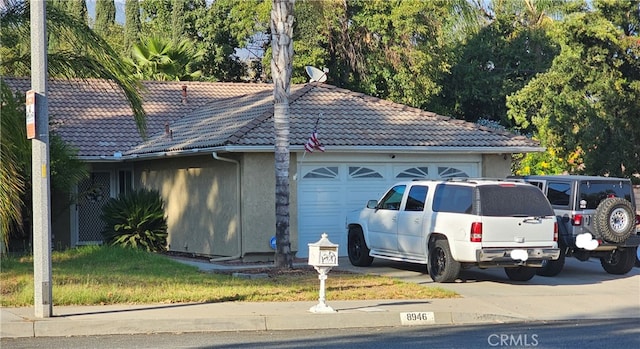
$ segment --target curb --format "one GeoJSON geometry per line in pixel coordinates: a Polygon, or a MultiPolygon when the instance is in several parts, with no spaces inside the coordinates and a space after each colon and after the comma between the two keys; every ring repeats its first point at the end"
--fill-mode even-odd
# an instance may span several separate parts
{"type": "Polygon", "coordinates": [[[80,320],[67,318],[63,316],[36,320],[22,319],[18,321],[3,321],[0,333],[0,338],[53,337],[84,336],[138,334],[169,333],[248,331],[304,330],[375,327],[422,326],[464,324],[497,324],[509,322],[524,322],[521,318],[490,314],[440,312],[418,312],[425,317],[411,321],[407,320],[407,314],[413,314],[417,312],[375,311],[358,311],[351,310],[343,312],[313,314],[262,315],[248,316],[244,315],[233,317],[199,317],[188,319],[128,319],[121,321],[86,319],[80,320]]]}

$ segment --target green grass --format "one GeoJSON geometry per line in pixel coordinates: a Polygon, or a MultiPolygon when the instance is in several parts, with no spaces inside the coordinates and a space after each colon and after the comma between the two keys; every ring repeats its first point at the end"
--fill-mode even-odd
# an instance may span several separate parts
{"type": "MultiPolygon", "coordinates": [[[[255,279],[245,279],[223,274],[200,272],[198,268],[180,263],[165,256],[135,249],[103,246],[88,246],[52,254],[53,305],[148,304],[194,302],[259,301],[313,301],[318,299],[319,282],[316,272],[285,272],[265,278],[255,279]]],[[[437,287],[428,287],[403,282],[387,277],[332,271],[326,283],[326,297],[332,300],[401,299],[449,298],[458,297],[454,292],[437,287]]],[[[0,305],[6,307],[33,306],[33,257],[3,258],[0,267],[0,305]]]]}

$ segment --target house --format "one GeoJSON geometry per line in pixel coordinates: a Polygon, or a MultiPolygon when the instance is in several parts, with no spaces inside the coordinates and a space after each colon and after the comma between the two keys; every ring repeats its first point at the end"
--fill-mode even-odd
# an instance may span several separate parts
{"type": "MultiPolygon", "coordinates": [[[[144,82],[144,107],[148,115],[147,139],[140,138],[125,96],[106,80],[51,80],[48,85],[48,102],[52,130],[79,150],[78,156],[91,165],[91,176],[78,186],[79,200],[53,219],[54,246],[74,246],[101,242],[100,208],[109,199],[132,188],[145,187],[159,190],[164,199],[168,225],[169,250],[220,258],[271,259],[274,252],[269,242],[275,234],[275,193],[273,100],[271,84],[192,82],[144,82]]],[[[292,248],[300,258],[308,254],[308,246],[326,232],[332,242],[339,244],[339,255],[346,255],[345,213],[364,206],[368,199],[377,199],[391,183],[412,178],[482,177],[503,177],[510,174],[511,154],[543,151],[538,143],[525,137],[480,126],[321,83],[309,83],[290,87],[290,231],[292,248]],[[327,151],[305,152],[304,146],[317,125],[317,136],[327,151]]],[[[27,79],[4,78],[14,89],[25,92],[31,84],[27,79]]]]}

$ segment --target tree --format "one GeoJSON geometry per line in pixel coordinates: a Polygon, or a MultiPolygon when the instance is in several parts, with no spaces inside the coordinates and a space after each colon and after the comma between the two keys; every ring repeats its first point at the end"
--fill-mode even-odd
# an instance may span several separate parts
{"type": "Polygon", "coordinates": [[[574,2],[532,0],[518,1],[495,0],[490,2],[478,2],[477,9],[484,14],[486,22],[480,30],[452,49],[457,57],[448,75],[442,81],[443,88],[438,100],[437,112],[474,122],[481,118],[493,120],[509,128],[515,126],[507,116],[506,97],[524,87],[536,74],[545,72],[551,65],[553,59],[558,53],[558,47],[546,33],[554,24],[553,18],[561,18],[564,14],[576,10],[570,5],[574,2]]]}
{"type": "Polygon", "coordinates": [[[273,0],[271,15],[271,30],[273,38],[272,42],[273,56],[271,66],[272,76],[274,83],[274,114],[275,136],[275,174],[276,184],[275,188],[276,236],[276,245],[275,266],[279,268],[292,268],[293,264],[289,232],[289,165],[290,161],[289,142],[289,101],[293,54],[293,33],[294,17],[293,13],[295,0],[273,0]]]}
{"type": "Polygon", "coordinates": [[[140,9],[138,0],[125,0],[125,14],[124,37],[124,42],[126,51],[129,52],[134,45],[139,43],[140,41],[141,24],[140,19],[140,9]]]}
{"type": "Polygon", "coordinates": [[[26,192],[26,182],[24,170],[24,165],[29,156],[27,144],[26,132],[23,123],[12,122],[18,120],[21,112],[21,104],[11,90],[4,83],[0,83],[0,112],[2,116],[0,120],[2,133],[0,133],[0,159],[2,160],[0,168],[0,235],[5,248],[9,245],[10,231],[21,231],[23,221],[24,201],[24,196],[26,192]]]}
{"type": "MultiPolygon", "coordinates": [[[[0,81],[1,96],[0,94],[1,126],[3,132],[0,136],[0,157],[2,161],[0,168],[0,229],[4,244],[8,247],[10,235],[16,237],[20,235],[28,236],[29,229],[23,229],[23,225],[31,215],[31,178],[32,174],[31,165],[31,142],[26,136],[26,113],[24,107],[24,94],[12,91],[4,82],[0,81]]],[[[62,207],[68,206],[72,199],[71,195],[73,186],[87,176],[88,172],[86,164],[76,158],[77,152],[52,131],[50,139],[50,162],[51,188],[53,192],[61,194],[55,196],[56,201],[66,197],[67,200],[55,206],[62,207]]]]}
{"type": "MultiPolygon", "coordinates": [[[[619,15],[610,19],[605,16],[609,11],[571,14],[552,34],[562,48],[548,72],[540,74],[523,89],[507,99],[510,117],[522,127],[535,126],[542,144],[556,151],[567,172],[601,175],[630,176],[640,171],[640,108],[640,46],[637,32],[626,35],[623,24],[613,22],[619,15]]],[[[622,2],[629,17],[638,13],[638,1],[622,2]]],[[[595,8],[599,8],[600,2],[595,1],[595,8]]]]}
{"type": "Polygon", "coordinates": [[[67,0],[67,7],[71,15],[75,16],[84,23],[88,25],[89,23],[89,19],[87,6],[85,0],[67,0]]]}
{"type": "Polygon", "coordinates": [[[185,12],[186,0],[172,0],[172,9],[171,26],[172,30],[171,34],[172,42],[177,43],[181,41],[185,38],[185,30],[186,32],[185,23],[185,12]]]}
{"type": "Polygon", "coordinates": [[[108,36],[110,34],[111,28],[115,23],[116,10],[114,0],[96,0],[95,15],[95,20],[94,31],[98,34],[104,37],[108,36]]]}
{"type": "Polygon", "coordinates": [[[195,39],[199,48],[204,54],[200,63],[197,67],[202,71],[204,77],[224,81],[241,81],[246,71],[245,66],[236,53],[236,48],[242,47],[255,36],[256,32],[264,31],[264,28],[268,26],[268,11],[271,3],[264,1],[248,1],[218,0],[211,4],[204,17],[195,22],[198,35],[195,39]]]}
{"type": "MultiPolygon", "coordinates": [[[[54,77],[79,78],[102,78],[110,80],[122,89],[131,107],[138,130],[143,138],[146,137],[146,125],[145,116],[139,91],[140,85],[138,80],[131,76],[128,68],[106,41],[97,35],[85,24],[54,6],[47,6],[47,28],[49,36],[55,36],[59,42],[64,42],[70,45],[69,49],[50,50],[48,56],[49,76],[54,77]]],[[[0,9],[0,38],[3,44],[1,49],[3,59],[0,63],[0,76],[30,76],[30,62],[29,41],[30,21],[29,6],[27,2],[22,0],[8,0],[5,7],[0,9]]]]}
{"type": "Polygon", "coordinates": [[[191,42],[184,40],[175,44],[168,39],[164,39],[157,37],[152,37],[140,44],[134,45],[133,50],[133,59],[129,61],[135,70],[135,76],[144,80],[150,80],[167,81],[176,80],[180,81],[197,79],[201,75],[201,71],[193,71],[192,66],[196,65],[203,53],[198,52],[191,42]]]}
{"type": "MultiPolygon", "coordinates": [[[[51,48],[48,55],[48,68],[51,77],[91,77],[108,79],[121,88],[131,107],[140,134],[144,138],[146,134],[146,122],[137,80],[131,76],[125,65],[119,60],[118,55],[103,39],[93,33],[86,24],[55,6],[47,6],[47,26],[49,36],[68,44],[71,48],[51,48]]],[[[31,68],[29,46],[30,16],[29,3],[18,0],[6,0],[0,10],[0,40],[3,44],[1,48],[0,76],[29,76],[31,68]]],[[[2,110],[3,131],[0,136],[3,147],[2,160],[0,164],[0,172],[3,177],[1,182],[3,207],[0,216],[0,233],[3,239],[7,238],[8,230],[3,230],[12,225],[22,223],[18,214],[23,213],[24,201],[19,199],[23,191],[28,185],[24,176],[15,175],[16,169],[20,169],[19,158],[9,154],[31,153],[10,137],[16,136],[18,132],[4,132],[11,128],[4,123],[10,121],[8,108],[3,101],[2,110]],[[20,149],[16,150],[17,145],[20,149]],[[9,207],[4,206],[8,203],[9,207]]],[[[14,121],[17,128],[24,129],[24,122],[14,121]]],[[[54,137],[51,137],[51,151],[55,150],[54,137]]],[[[2,99],[7,100],[9,94],[3,92],[2,99]]],[[[54,171],[52,162],[52,175],[54,171]]]]}

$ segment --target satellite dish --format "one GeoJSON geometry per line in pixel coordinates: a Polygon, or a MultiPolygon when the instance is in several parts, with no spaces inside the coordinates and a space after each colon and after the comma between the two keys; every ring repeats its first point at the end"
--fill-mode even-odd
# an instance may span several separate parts
{"type": "Polygon", "coordinates": [[[325,68],[324,71],[319,69],[312,66],[305,66],[306,73],[307,73],[310,78],[310,82],[318,82],[322,83],[326,81],[327,77],[328,69],[325,68]]]}

